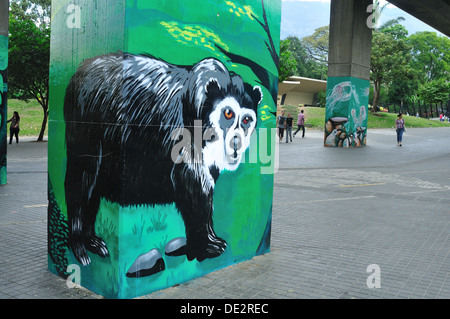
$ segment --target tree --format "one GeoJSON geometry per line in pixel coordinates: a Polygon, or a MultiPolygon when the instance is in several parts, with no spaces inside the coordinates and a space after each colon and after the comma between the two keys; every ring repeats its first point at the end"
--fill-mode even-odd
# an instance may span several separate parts
{"type": "Polygon", "coordinates": [[[390,25],[379,29],[381,30],[378,31],[385,33],[386,34],[390,34],[394,39],[399,40],[406,40],[408,36],[408,32],[406,28],[402,25],[398,24],[394,25],[390,25]]]}
{"type": "Polygon", "coordinates": [[[290,40],[289,39],[285,39],[280,42],[280,50],[279,73],[279,82],[283,82],[284,80],[290,76],[294,75],[297,68],[297,62],[293,54],[289,49],[290,44],[290,40]]]}
{"type": "Polygon", "coordinates": [[[302,39],[302,42],[307,52],[309,57],[308,66],[310,73],[309,77],[317,79],[327,80],[328,64],[329,38],[329,26],[322,26],[324,27],[317,28],[313,34],[302,39]]]}
{"type": "Polygon", "coordinates": [[[320,63],[310,57],[308,53],[304,42],[295,36],[290,36],[286,39],[290,40],[289,50],[292,52],[294,58],[297,62],[297,67],[296,71],[294,75],[317,79],[326,79],[327,75],[327,64],[320,63]]]}
{"type": "Polygon", "coordinates": [[[320,63],[328,64],[329,39],[329,25],[315,29],[315,32],[311,36],[305,37],[302,40],[310,57],[320,63]]]}
{"type": "Polygon", "coordinates": [[[396,39],[393,34],[374,30],[372,39],[371,72],[371,79],[374,84],[374,91],[373,108],[375,112],[378,108],[378,105],[382,83],[386,84],[392,82],[396,75],[408,72],[410,72],[408,63],[409,59],[408,55],[410,48],[403,39],[396,39]]]}
{"type": "Polygon", "coordinates": [[[308,55],[301,41],[298,37],[294,36],[290,36],[286,39],[290,41],[289,42],[288,50],[291,51],[294,58],[297,62],[297,67],[296,71],[294,75],[305,76],[306,78],[308,71],[307,65],[308,63],[308,55]]]}
{"type": "Polygon", "coordinates": [[[326,108],[326,91],[319,91],[318,94],[317,101],[317,105],[324,108],[325,106],[326,108]]]}
{"type": "Polygon", "coordinates": [[[16,20],[30,20],[36,23],[36,25],[48,27],[50,22],[51,0],[10,0],[10,11],[13,15],[16,20]]]}
{"type": "Polygon", "coordinates": [[[443,79],[433,80],[422,85],[419,90],[419,96],[424,102],[429,104],[440,103],[444,103],[448,101],[450,93],[450,84],[443,79]]]}
{"type": "Polygon", "coordinates": [[[47,24],[45,16],[39,15],[38,12],[49,12],[49,0],[23,1],[16,0],[11,3],[9,33],[9,46],[8,85],[13,94],[18,95],[19,99],[26,101],[30,96],[37,100],[43,109],[43,120],[38,139],[39,142],[43,140],[48,118],[49,65],[50,53],[50,29],[47,24]],[[39,11],[37,6],[41,8],[41,4],[47,7],[43,11],[39,11]]]}
{"type": "MultiPolygon", "coordinates": [[[[404,64],[391,70],[390,82],[388,84],[387,89],[389,101],[393,103],[400,103],[401,108],[403,108],[404,101],[416,93],[419,85],[419,72],[411,67],[411,55],[408,50],[412,47],[407,45],[403,54],[404,64]]],[[[404,26],[397,23],[399,19],[398,18],[389,21],[382,26],[378,31],[391,36],[397,41],[406,41],[408,36],[408,32],[404,26]]]]}
{"type": "Polygon", "coordinates": [[[419,32],[410,36],[407,41],[412,47],[412,67],[421,71],[422,75],[421,79],[422,83],[443,78],[450,81],[450,39],[444,36],[439,36],[434,32],[419,32]]]}
{"type": "Polygon", "coordinates": [[[407,65],[396,72],[396,70],[393,71],[392,79],[388,87],[388,96],[390,101],[394,103],[400,103],[401,108],[403,108],[403,104],[410,96],[415,95],[419,86],[418,73],[417,71],[410,67],[409,63],[407,65]]]}

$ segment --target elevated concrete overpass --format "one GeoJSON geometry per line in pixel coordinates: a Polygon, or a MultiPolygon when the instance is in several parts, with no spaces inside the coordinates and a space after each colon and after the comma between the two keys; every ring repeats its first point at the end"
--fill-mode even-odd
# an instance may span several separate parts
{"type": "Polygon", "coordinates": [[[434,28],[444,34],[450,37],[450,0],[430,0],[426,1],[420,0],[390,0],[389,2],[394,5],[420,20],[434,28]]]}

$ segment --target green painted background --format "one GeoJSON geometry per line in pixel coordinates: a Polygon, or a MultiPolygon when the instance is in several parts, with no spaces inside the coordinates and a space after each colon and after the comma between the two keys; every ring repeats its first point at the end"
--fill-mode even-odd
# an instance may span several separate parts
{"type": "Polygon", "coordinates": [[[352,77],[329,77],[327,81],[327,93],[325,123],[325,131],[324,142],[325,146],[350,147],[364,146],[366,142],[367,132],[368,105],[370,81],[352,77]],[[331,125],[329,120],[334,118],[346,118],[347,122],[340,124],[331,125]],[[333,129],[338,129],[341,133],[334,137],[333,129]]]}
{"type": "Polygon", "coordinates": [[[224,254],[219,257],[201,261],[187,261],[186,257],[168,257],[163,255],[167,269],[152,276],[135,279],[126,277],[125,273],[137,257],[153,248],[157,248],[163,253],[165,243],[172,238],[184,236],[184,223],[173,204],[166,205],[121,207],[115,203],[102,201],[97,217],[96,232],[106,241],[110,254],[109,259],[90,254],[92,262],[88,267],[81,266],[81,285],[103,296],[115,298],[130,298],[168,287],[269,251],[269,246],[259,247],[264,233],[271,223],[273,188],[273,169],[269,169],[269,174],[261,174],[261,170],[273,164],[275,144],[274,133],[276,105],[277,68],[266,45],[269,41],[268,35],[257,19],[264,23],[262,5],[264,3],[271,35],[277,54],[279,47],[281,0],[206,1],[190,0],[134,0],[122,1],[92,0],[74,1],[52,0],[49,144],[48,148],[49,190],[54,209],[49,220],[49,252],[58,256],[60,263],[55,263],[49,256],[49,270],[66,277],[65,268],[68,264],[77,264],[70,251],[65,248],[65,212],[64,184],[66,159],[65,148],[65,125],[63,117],[63,105],[65,89],[71,77],[80,63],[87,58],[120,50],[136,54],[147,53],[173,64],[192,65],[207,57],[213,57],[222,61],[230,71],[237,73],[248,83],[261,86],[264,98],[259,107],[257,130],[252,138],[256,141],[247,152],[245,161],[235,172],[223,172],[217,182],[214,195],[214,228],[218,236],[226,240],[228,245],[224,254]],[[233,61],[216,46],[259,65],[267,72],[270,85],[264,89],[254,68],[233,61]],[[67,13],[67,6],[71,3],[79,5],[81,14],[81,28],[67,28],[67,19],[71,19],[71,13],[67,13]]]}
{"type": "Polygon", "coordinates": [[[6,165],[7,149],[7,99],[7,80],[6,75],[8,63],[8,38],[5,36],[0,36],[0,186],[7,183],[6,165]]]}

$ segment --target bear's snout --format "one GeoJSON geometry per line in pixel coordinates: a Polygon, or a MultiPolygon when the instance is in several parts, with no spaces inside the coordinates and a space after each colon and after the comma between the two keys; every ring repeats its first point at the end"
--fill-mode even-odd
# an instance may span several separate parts
{"type": "Polygon", "coordinates": [[[230,159],[234,161],[238,160],[242,152],[244,151],[243,146],[243,138],[240,132],[235,130],[228,140],[227,147],[227,153],[230,159]]]}
{"type": "Polygon", "coordinates": [[[236,134],[232,139],[231,141],[232,145],[231,145],[235,152],[236,152],[242,148],[242,141],[241,136],[236,134]]]}

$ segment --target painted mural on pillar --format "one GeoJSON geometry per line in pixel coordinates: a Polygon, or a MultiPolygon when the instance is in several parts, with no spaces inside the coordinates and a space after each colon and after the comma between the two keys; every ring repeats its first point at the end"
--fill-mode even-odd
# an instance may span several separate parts
{"type": "Polygon", "coordinates": [[[271,217],[275,148],[274,132],[276,107],[279,30],[281,4],[279,0],[214,1],[200,4],[195,0],[147,1],[117,1],[115,6],[97,1],[78,1],[74,8],[70,2],[53,0],[52,32],[49,139],[49,212],[48,232],[49,270],[67,278],[77,278],[72,269],[80,269],[79,284],[104,296],[116,298],[134,297],[177,284],[270,250],[271,217]]]}
{"type": "Polygon", "coordinates": [[[369,86],[369,81],[347,77],[329,77],[327,85],[326,110],[325,125],[324,145],[332,147],[358,147],[366,145],[369,86]]]}
{"type": "MultiPolygon", "coordinates": [[[[204,59],[190,68],[175,66],[148,56],[123,53],[98,56],[85,61],[73,76],[66,91],[64,106],[64,115],[66,126],[67,167],[65,181],[65,192],[69,229],[69,240],[72,251],[79,262],[85,265],[90,263],[87,250],[104,257],[109,255],[105,242],[95,234],[95,221],[101,198],[118,203],[122,206],[174,203],[184,222],[186,231],[186,239],[180,248],[189,260],[201,260],[220,256],[226,248],[226,242],[215,234],[212,223],[214,186],[223,170],[234,171],[239,167],[242,155],[247,149],[257,121],[256,112],[262,98],[261,87],[245,84],[239,75],[231,75],[220,61],[210,58],[204,59]],[[201,141],[194,141],[195,130],[199,130],[201,141]]],[[[139,268],[137,272],[127,273],[131,276],[139,276],[139,268]]]]}
{"type": "Polygon", "coordinates": [[[8,55],[8,38],[5,36],[0,36],[0,186],[7,183],[6,167],[7,161],[7,77],[8,55]]]}

